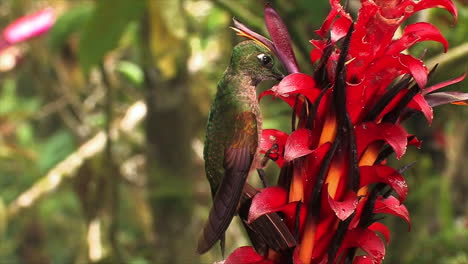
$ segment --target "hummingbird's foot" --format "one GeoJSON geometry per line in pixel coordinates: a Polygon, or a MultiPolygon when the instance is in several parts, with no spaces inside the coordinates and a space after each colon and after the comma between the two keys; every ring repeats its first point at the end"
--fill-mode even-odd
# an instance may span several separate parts
{"type": "Polygon", "coordinates": [[[260,168],[262,168],[266,167],[268,161],[270,160],[277,161],[279,157],[279,147],[277,143],[273,144],[271,148],[267,151],[266,152],[263,158],[260,163],[260,168]]]}
{"type": "Polygon", "coordinates": [[[262,169],[257,169],[257,172],[262,183],[264,189],[265,188],[268,186],[266,179],[266,176],[264,170],[262,169]]]}

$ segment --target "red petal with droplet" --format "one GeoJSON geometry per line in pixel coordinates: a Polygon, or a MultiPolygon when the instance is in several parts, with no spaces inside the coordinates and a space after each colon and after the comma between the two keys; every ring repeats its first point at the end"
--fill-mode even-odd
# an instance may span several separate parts
{"type": "Polygon", "coordinates": [[[233,251],[224,262],[224,264],[273,264],[273,262],[264,258],[265,257],[261,256],[256,252],[255,251],[253,247],[247,246],[243,246],[245,247],[240,247],[233,251]]]}
{"type": "Polygon", "coordinates": [[[348,231],[343,242],[341,247],[337,255],[339,255],[346,249],[355,247],[360,248],[368,254],[372,259],[376,263],[381,263],[385,254],[385,245],[377,234],[370,230],[361,228],[356,228],[348,231]]]}
{"type": "Polygon", "coordinates": [[[398,39],[393,41],[388,47],[385,54],[393,55],[397,54],[407,49],[416,43],[430,40],[439,42],[444,45],[444,51],[446,52],[448,48],[448,43],[439,30],[433,25],[429,23],[423,22],[415,23],[410,25],[405,28],[402,37],[398,39]]]}
{"type": "MultiPolygon", "coordinates": [[[[273,98],[279,97],[279,98],[285,102],[292,108],[293,108],[296,102],[296,95],[290,96],[289,94],[284,96],[280,95],[277,94],[275,90],[276,88],[276,86],[274,86],[270,89],[266,90],[259,95],[259,100],[261,100],[264,96],[269,95],[273,96],[273,98]]],[[[299,107],[298,109],[300,109],[299,107]]]]}
{"type": "Polygon", "coordinates": [[[354,258],[353,263],[354,264],[374,264],[373,260],[370,257],[366,256],[358,256],[354,258]]]}
{"type": "Polygon", "coordinates": [[[429,124],[429,126],[432,122],[433,118],[433,112],[432,108],[421,94],[417,93],[419,94],[416,94],[408,105],[408,107],[415,109],[423,113],[429,124]]]}
{"type": "Polygon", "coordinates": [[[408,187],[403,176],[394,169],[386,165],[374,165],[372,166],[363,166],[359,167],[361,176],[360,183],[360,187],[379,182],[386,183],[398,194],[400,203],[401,203],[406,199],[408,191],[408,187]]]}
{"type": "Polygon", "coordinates": [[[287,162],[297,158],[307,155],[314,151],[309,148],[312,138],[312,132],[308,129],[301,128],[291,133],[287,140],[285,145],[284,158],[287,162]]]}
{"type": "Polygon", "coordinates": [[[398,57],[398,59],[403,66],[407,68],[420,88],[422,89],[426,86],[427,82],[427,77],[428,73],[427,69],[422,61],[411,56],[410,55],[400,54],[398,57]]]}
{"type": "Polygon", "coordinates": [[[402,1],[402,3],[401,4],[397,6],[400,13],[405,14],[405,18],[409,17],[415,13],[424,9],[432,8],[437,7],[445,9],[453,15],[456,23],[458,16],[457,10],[455,4],[450,0],[422,0],[418,2],[406,0],[407,1],[402,1]]]}
{"type": "Polygon", "coordinates": [[[373,142],[380,140],[382,140],[386,142],[393,148],[398,159],[406,152],[407,140],[408,135],[402,126],[395,124],[387,123],[383,123],[377,124],[370,122],[365,123],[361,124],[355,128],[356,138],[358,153],[358,157],[360,157],[364,150],[373,142]]]}
{"type": "Polygon", "coordinates": [[[261,190],[260,193],[256,194],[252,200],[251,206],[249,210],[248,223],[253,221],[262,215],[273,212],[279,211],[282,207],[286,205],[287,203],[288,194],[286,190],[280,187],[268,187],[261,190]]]}
{"type": "Polygon", "coordinates": [[[289,135],[286,133],[279,130],[273,129],[263,129],[261,139],[259,146],[259,151],[264,154],[268,151],[270,151],[270,158],[276,158],[275,162],[277,163],[279,167],[282,167],[284,160],[283,155],[284,157],[284,150],[285,144],[289,135]],[[277,145],[277,149],[272,148],[275,144],[277,145]]]}
{"type": "Polygon", "coordinates": [[[287,76],[283,79],[281,81],[276,87],[273,91],[278,95],[285,95],[293,93],[297,93],[301,90],[318,90],[316,86],[315,80],[310,76],[306,74],[300,73],[295,73],[287,76]]]}
{"type": "Polygon", "coordinates": [[[331,33],[331,39],[332,43],[334,43],[346,36],[347,33],[352,22],[352,20],[346,17],[340,17],[334,22],[330,33],[331,33]]]}
{"type": "Polygon", "coordinates": [[[278,144],[279,149],[284,148],[286,142],[289,135],[286,133],[282,131],[275,129],[263,129],[262,131],[262,135],[259,147],[261,153],[264,153],[269,150],[273,145],[274,144],[278,144]]]}
{"type": "MultiPolygon", "coordinates": [[[[409,55],[401,54],[396,55],[386,55],[371,63],[365,71],[358,74],[363,77],[361,82],[355,86],[347,88],[347,108],[353,123],[356,123],[366,110],[371,103],[377,99],[378,94],[382,92],[393,81],[399,76],[406,73],[410,73],[420,87],[424,87],[427,82],[427,70],[422,61],[415,58],[409,55]]],[[[347,78],[351,77],[349,74],[347,78]]]]}
{"type": "Polygon", "coordinates": [[[399,200],[392,196],[387,197],[389,198],[384,199],[383,197],[379,196],[375,202],[374,211],[372,211],[376,214],[383,213],[387,214],[391,214],[399,217],[406,221],[408,224],[410,230],[411,227],[410,218],[409,213],[406,207],[402,204],[401,204],[399,200]]]}
{"type": "Polygon", "coordinates": [[[355,192],[349,191],[346,195],[343,201],[335,201],[329,194],[328,197],[328,201],[331,208],[335,213],[338,218],[343,221],[347,219],[355,210],[357,206],[358,202],[358,198],[355,192]]]}
{"type": "Polygon", "coordinates": [[[382,234],[385,239],[387,243],[387,245],[390,241],[390,237],[391,235],[390,231],[387,226],[381,223],[377,222],[376,222],[372,224],[367,228],[375,232],[378,232],[382,234]]]}
{"type": "Polygon", "coordinates": [[[403,54],[395,54],[393,55],[386,55],[379,58],[370,64],[366,71],[362,73],[366,78],[373,77],[373,79],[369,79],[368,83],[369,82],[375,86],[373,83],[375,78],[380,79],[386,83],[381,85],[385,87],[395,78],[400,75],[404,73],[410,73],[413,77],[418,85],[422,88],[426,86],[427,80],[427,76],[428,72],[422,61],[413,57],[414,56],[403,54]]]}
{"type": "Polygon", "coordinates": [[[294,106],[296,98],[295,94],[301,94],[307,97],[312,103],[320,95],[321,90],[316,87],[315,80],[310,76],[306,74],[300,73],[295,73],[287,76],[277,85],[268,90],[264,91],[259,97],[259,100],[266,95],[272,95],[276,97],[279,97],[286,102],[292,107],[294,106]]]}

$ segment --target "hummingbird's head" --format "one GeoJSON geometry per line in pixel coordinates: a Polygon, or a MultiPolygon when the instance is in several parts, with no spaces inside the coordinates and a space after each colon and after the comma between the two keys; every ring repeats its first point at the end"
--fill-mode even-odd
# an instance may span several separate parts
{"type": "Polygon", "coordinates": [[[262,45],[256,43],[255,41],[247,40],[236,45],[233,50],[233,54],[231,60],[231,67],[237,72],[247,75],[252,78],[252,82],[255,84],[265,80],[281,80],[284,76],[280,69],[280,64],[278,60],[271,51],[262,45]]]}

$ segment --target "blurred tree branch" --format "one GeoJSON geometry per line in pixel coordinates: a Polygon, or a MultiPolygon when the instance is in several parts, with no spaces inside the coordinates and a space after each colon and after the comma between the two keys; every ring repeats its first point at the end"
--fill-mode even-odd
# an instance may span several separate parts
{"type": "MultiPolygon", "coordinates": [[[[86,160],[91,158],[102,152],[105,148],[108,137],[104,131],[100,131],[92,138],[83,144],[75,151],[49,171],[46,175],[39,180],[32,186],[7,206],[7,218],[10,219],[14,218],[24,210],[36,204],[41,199],[53,192],[62,184],[64,180],[74,177],[76,172],[86,160]]],[[[111,137],[116,139],[119,135],[119,132],[128,133],[132,130],[142,121],[146,114],[146,105],[141,101],[137,101],[129,107],[121,120],[111,130],[111,137]]]]}
{"type": "Polygon", "coordinates": [[[439,69],[452,62],[467,56],[468,54],[468,42],[467,42],[460,45],[450,49],[447,53],[443,53],[437,56],[433,57],[427,61],[426,65],[429,69],[433,68],[436,64],[440,64],[439,69]]]}
{"type": "Polygon", "coordinates": [[[260,31],[264,35],[268,33],[265,30],[264,23],[260,16],[254,14],[248,9],[244,7],[245,6],[237,3],[238,2],[227,0],[213,0],[213,2],[223,9],[232,14],[236,18],[244,23],[246,23],[248,26],[260,31]]]}
{"type": "Polygon", "coordinates": [[[191,228],[193,211],[193,181],[194,181],[192,152],[190,147],[193,136],[193,121],[194,117],[193,108],[194,103],[190,97],[191,79],[188,70],[187,59],[192,55],[186,25],[187,18],[183,8],[183,0],[164,2],[150,1],[145,16],[141,22],[141,56],[145,73],[143,85],[148,112],[145,122],[147,185],[148,196],[153,217],[154,236],[156,239],[154,247],[160,249],[156,252],[149,252],[153,263],[182,263],[186,262],[197,263],[199,258],[195,253],[194,243],[187,243],[187,241],[195,241],[195,229],[191,228]],[[180,25],[176,30],[174,24],[180,25]]]}
{"type": "Polygon", "coordinates": [[[457,201],[466,201],[466,192],[462,191],[466,183],[463,167],[466,161],[466,157],[465,153],[468,140],[467,136],[468,128],[467,124],[458,115],[455,117],[460,122],[455,122],[454,127],[447,135],[447,144],[445,147],[446,165],[441,178],[441,183],[439,187],[440,196],[439,201],[439,219],[441,227],[450,228],[455,226],[455,220],[457,214],[462,215],[467,208],[466,204],[457,201]]]}
{"type": "Polygon", "coordinates": [[[101,63],[99,68],[102,76],[102,83],[105,87],[106,94],[104,110],[106,116],[105,131],[108,139],[112,139],[106,141],[105,152],[105,156],[103,160],[103,167],[107,170],[106,185],[109,186],[110,215],[109,220],[110,222],[108,230],[108,235],[111,247],[112,247],[113,261],[118,264],[122,262],[122,258],[117,237],[117,233],[119,228],[119,213],[120,205],[119,200],[120,196],[119,192],[120,178],[117,167],[114,160],[113,148],[113,141],[111,136],[112,130],[112,124],[114,117],[113,109],[114,107],[114,90],[116,88],[110,80],[104,63],[101,63]]]}

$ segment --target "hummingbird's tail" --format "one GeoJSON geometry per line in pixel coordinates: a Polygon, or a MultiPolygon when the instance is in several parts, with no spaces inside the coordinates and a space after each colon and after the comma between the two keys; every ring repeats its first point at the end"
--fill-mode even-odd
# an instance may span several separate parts
{"type": "Polygon", "coordinates": [[[199,238],[198,242],[197,253],[202,254],[209,250],[218,240],[220,240],[228,227],[234,216],[237,208],[248,173],[248,171],[235,171],[231,170],[226,172],[225,176],[219,187],[217,192],[213,200],[213,205],[210,211],[208,219],[199,238]]]}

